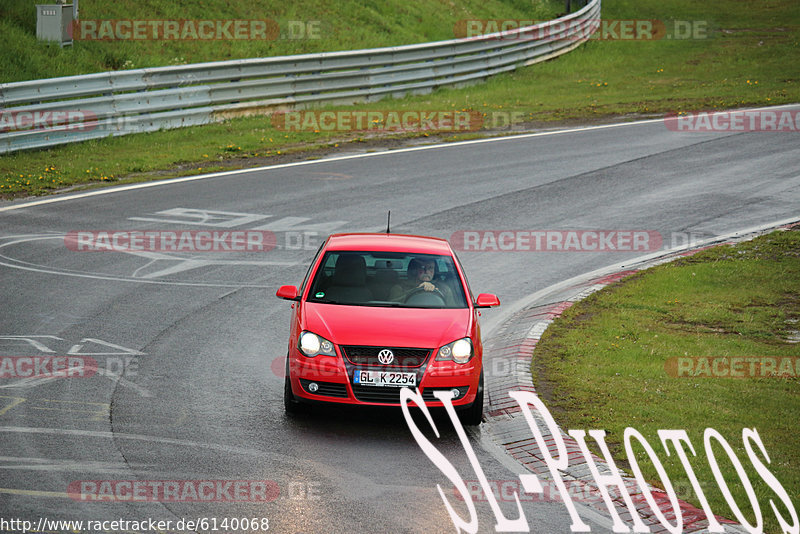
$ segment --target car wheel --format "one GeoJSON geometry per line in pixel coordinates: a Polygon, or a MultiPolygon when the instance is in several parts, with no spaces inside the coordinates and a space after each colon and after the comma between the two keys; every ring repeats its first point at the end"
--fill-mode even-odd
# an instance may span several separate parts
{"type": "Polygon", "coordinates": [[[285,413],[288,415],[297,415],[306,411],[306,407],[302,402],[298,401],[292,391],[289,371],[288,358],[287,356],[287,362],[285,374],[284,397],[284,401],[285,413]]]}
{"type": "Polygon", "coordinates": [[[459,418],[464,426],[478,426],[482,421],[484,393],[484,378],[483,371],[481,371],[478,388],[478,391],[475,399],[469,407],[459,413],[459,418]]]}

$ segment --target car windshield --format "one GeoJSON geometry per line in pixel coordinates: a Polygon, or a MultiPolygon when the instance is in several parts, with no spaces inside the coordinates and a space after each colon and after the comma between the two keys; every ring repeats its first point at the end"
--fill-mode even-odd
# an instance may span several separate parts
{"type": "Polygon", "coordinates": [[[308,302],[383,307],[426,308],[467,308],[467,303],[463,286],[451,256],[441,255],[380,252],[328,251],[323,258],[320,266],[316,273],[308,295],[308,302]]]}

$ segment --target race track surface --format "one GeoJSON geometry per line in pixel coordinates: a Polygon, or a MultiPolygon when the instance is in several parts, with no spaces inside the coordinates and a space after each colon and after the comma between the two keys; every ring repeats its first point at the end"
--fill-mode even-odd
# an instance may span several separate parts
{"type": "MultiPolygon", "coordinates": [[[[660,248],[797,216],[800,203],[800,136],[796,133],[677,133],[656,122],[376,154],[363,157],[267,169],[0,211],[0,279],[3,289],[0,323],[0,356],[89,356],[102,370],[90,378],[0,379],[0,515],[5,517],[92,520],[132,519],[267,518],[273,532],[451,532],[455,530],[437,490],[438,483],[461,515],[466,509],[453,494],[453,484],[423,455],[398,410],[317,409],[307,417],[287,419],[281,402],[290,304],[273,296],[280,284],[299,285],[322,238],[332,232],[385,230],[387,210],[392,210],[392,232],[450,237],[462,231],[648,231],[663,238],[660,248]],[[64,239],[70,231],[129,230],[270,230],[278,245],[269,252],[124,253],[71,251],[64,239]],[[67,492],[82,480],[261,480],[278,491],[271,502],[90,502],[71,499],[67,492]]],[[[642,250],[570,251],[497,251],[459,251],[474,293],[497,293],[504,306],[568,278],[648,253],[642,250]]],[[[489,480],[514,480],[522,470],[486,438],[481,427],[468,434],[489,480]]],[[[524,513],[533,532],[569,532],[569,518],[562,504],[523,502],[524,513]]],[[[476,478],[448,419],[437,417],[440,438],[429,437],[467,480],[476,478]]],[[[480,532],[493,532],[495,520],[488,503],[478,501],[480,532]]],[[[514,503],[502,502],[503,511],[514,518],[514,503]]],[[[482,312],[489,321],[503,307],[482,312]]],[[[591,517],[592,531],[605,531],[591,517]]]]}

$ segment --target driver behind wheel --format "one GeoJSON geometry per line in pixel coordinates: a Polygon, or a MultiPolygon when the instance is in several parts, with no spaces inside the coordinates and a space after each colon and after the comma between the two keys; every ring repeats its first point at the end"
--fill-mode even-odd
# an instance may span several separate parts
{"type": "Polygon", "coordinates": [[[393,286],[390,292],[390,299],[397,301],[404,302],[406,298],[420,289],[426,292],[430,292],[439,291],[445,300],[445,304],[451,305],[453,301],[453,296],[450,287],[445,283],[439,283],[435,282],[435,277],[437,273],[437,264],[433,259],[423,258],[413,258],[409,263],[407,270],[407,279],[399,284],[393,286]]]}

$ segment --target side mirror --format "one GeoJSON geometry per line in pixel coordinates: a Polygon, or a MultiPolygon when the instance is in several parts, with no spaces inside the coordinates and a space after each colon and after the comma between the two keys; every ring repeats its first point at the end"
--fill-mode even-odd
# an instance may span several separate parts
{"type": "Polygon", "coordinates": [[[481,293],[476,298],[475,306],[479,308],[485,308],[499,306],[500,302],[499,298],[495,294],[481,293]]]}
{"type": "Polygon", "coordinates": [[[276,293],[276,296],[283,299],[290,300],[299,301],[298,291],[298,287],[291,285],[284,285],[279,288],[276,293]]]}

